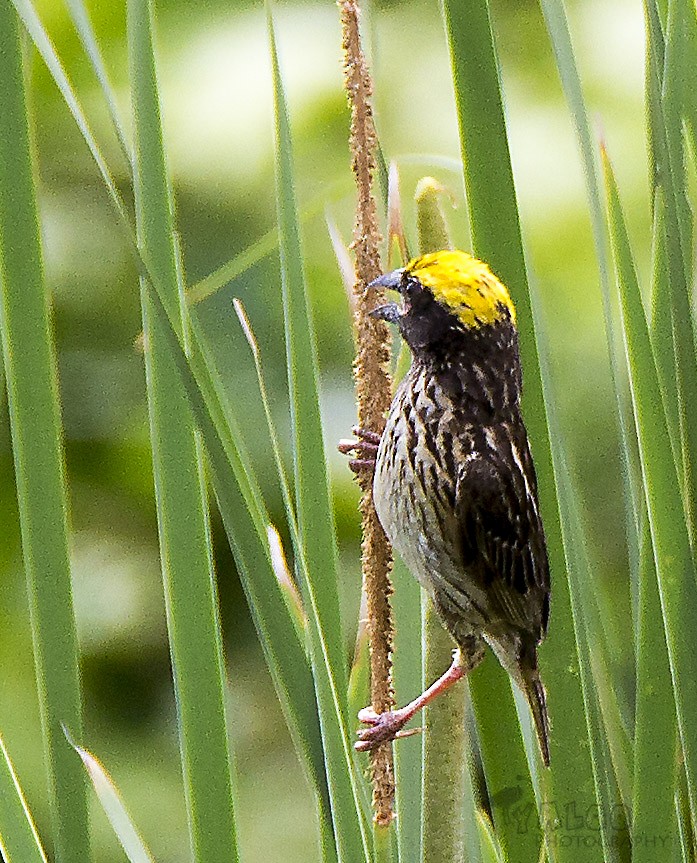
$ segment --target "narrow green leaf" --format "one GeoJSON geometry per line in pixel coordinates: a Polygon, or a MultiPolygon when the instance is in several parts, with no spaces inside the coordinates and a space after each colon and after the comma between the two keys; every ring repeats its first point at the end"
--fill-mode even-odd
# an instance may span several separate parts
{"type": "Polygon", "coordinates": [[[76,744],[68,737],[70,744],[81,758],[102,807],[130,863],[155,863],[140,836],[125,807],[118,791],[111,778],[98,760],[89,752],[76,744]]]}
{"type": "MultiPolygon", "coordinates": [[[[336,552],[333,522],[333,507],[330,499],[319,404],[317,362],[311,311],[308,301],[294,190],[290,132],[274,37],[271,29],[271,40],[276,116],[277,204],[281,261],[281,283],[283,300],[289,385],[294,441],[296,500],[299,540],[304,549],[310,578],[316,579],[314,586],[320,613],[330,631],[341,633],[336,572],[336,552]]],[[[347,678],[346,660],[339,638],[326,646],[337,684],[345,694],[347,678]]]]}
{"type": "MultiPolygon", "coordinates": [[[[609,241],[597,153],[593,141],[579,74],[576,63],[563,0],[539,0],[541,5],[567,103],[576,128],[585,177],[589,211],[598,266],[604,321],[617,414],[623,470],[627,531],[627,551],[631,574],[636,580],[639,547],[641,480],[636,439],[633,424],[626,366],[621,338],[615,324],[618,314],[616,297],[612,294],[610,281],[609,241]]],[[[633,664],[632,639],[616,639],[615,652],[622,652],[621,662],[625,665],[633,664]]],[[[612,604],[601,602],[596,605],[605,628],[609,628],[608,615],[612,604]]],[[[614,690],[609,690],[607,695],[615,701],[614,690]]],[[[597,582],[591,568],[590,577],[597,582]]],[[[599,593],[603,585],[596,585],[599,593]]]]}
{"type": "Polygon", "coordinates": [[[90,62],[105,99],[110,118],[123,154],[130,167],[132,160],[131,149],[120,116],[115,92],[110,82],[102,54],[89,15],[87,8],[82,0],[66,0],[72,20],[81,42],[90,62]]]}
{"type": "Polygon", "coordinates": [[[302,587],[309,600],[310,640],[339,858],[347,863],[371,857],[353,749],[348,733],[346,696],[348,677],[342,641],[338,600],[333,512],[329,491],[319,406],[316,357],[311,313],[308,305],[294,189],[291,140],[284,92],[279,68],[272,21],[269,14],[269,27],[275,103],[277,203],[281,259],[281,276],[294,450],[298,534],[307,576],[302,587]]]}
{"type": "Polygon", "coordinates": [[[39,54],[43,59],[71,114],[96,164],[122,227],[133,251],[137,248],[136,238],[128,211],[90,126],[72,85],[50,39],[37,14],[31,0],[5,0],[13,5],[19,18],[29,34],[39,54]]]}
{"type": "MultiPolygon", "coordinates": [[[[697,414],[697,364],[691,308],[690,290],[691,276],[692,217],[686,189],[682,111],[684,80],[688,63],[684,48],[685,13],[682,3],[669,4],[668,26],[665,42],[665,65],[661,98],[656,100],[653,133],[658,184],[656,192],[663,204],[663,219],[657,223],[665,229],[661,242],[665,244],[665,271],[656,271],[657,279],[653,306],[664,319],[654,336],[671,337],[655,344],[657,357],[673,356],[681,456],[676,459],[679,470],[682,463],[683,498],[691,538],[694,543],[697,529],[695,525],[697,500],[697,424],[692,420],[697,414]],[[670,325],[664,316],[671,318],[670,325]]],[[[654,78],[661,81],[657,66],[661,57],[655,56],[657,36],[657,24],[649,33],[649,61],[655,69],[654,78]]],[[[659,364],[661,384],[673,370],[669,361],[662,359],[659,364]]],[[[649,23],[656,21],[658,14],[649,10],[649,23]]],[[[666,410],[671,407],[672,398],[665,401],[666,410]]],[[[671,417],[668,424],[675,426],[675,418],[671,417]]],[[[674,385],[668,383],[668,393],[674,385]]]]}
{"type": "Polygon", "coordinates": [[[43,850],[35,827],[4,742],[0,738],[0,853],[5,863],[47,863],[47,859],[43,850]]]}
{"type": "MultiPolygon", "coordinates": [[[[282,459],[279,439],[272,416],[265,379],[263,373],[259,346],[243,306],[239,300],[235,299],[233,305],[252,352],[262,404],[264,411],[278,477],[293,542],[294,549],[303,580],[307,581],[307,565],[304,549],[299,536],[296,511],[282,459]]],[[[322,785],[319,789],[318,802],[320,809],[320,825],[323,832],[328,831],[331,818],[331,811],[325,790],[322,785]]],[[[303,639],[307,635],[308,621],[303,607],[303,639]]],[[[297,612],[290,609],[294,620],[297,612]]],[[[330,849],[325,849],[325,854],[331,854],[330,849]]],[[[299,596],[297,601],[303,603],[299,596]]],[[[284,583],[279,579],[280,585],[284,583]]]]}
{"type": "Polygon", "coordinates": [[[676,766],[676,715],[671,683],[669,659],[666,643],[648,521],[645,520],[642,544],[638,631],[638,668],[637,673],[634,796],[632,815],[633,860],[637,863],[652,863],[656,858],[656,844],[660,841],[661,855],[665,860],[678,843],[678,832],[674,795],[669,792],[677,787],[676,766]]]}
{"type": "Polygon", "coordinates": [[[484,814],[480,812],[477,818],[477,825],[483,854],[482,857],[482,863],[505,863],[503,852],[500,847],[492,825],[490,821],[484,814]]]}
{"type": "MultiPolygon", "coordinates": [[[[205,340],[195,320],[191,322],[193,334],[193,356],[186,359],[180,333],[175,328],[176,316],[170,307],[169,298],[155,279],[149,274],[157,316],[168,336],[171,350],[177,361],[177,367],[200,426],[205,429],[204,439],[214,470],[214,486],[222,517],[269,670],[296,749],[314,787],[326,795],[326,781],[312,677],[303,646],[299,641],[271,566],[264,531],[270,520],[265,514],[249,458],[243,450],[232,408],[216,382],[213,364],[205,349],[205,340]]],[[[16,0],[23,18],[96,162],[110,195],[110,199],[127,232],[132,248],[136,250],[136,241],[121,200],[99,149],[52,46],[42,28],[35,26],[36,16],[24,0],[16,0]]],[[[143,273],[148,273],[148,264],[136,260],[143,273]]]]}
{"type": "MultiPolygon", "coordinates": [[[[144,288],[142,292],[147,383],[162,569],[178,718],[181,755],[190,835],[195,860],[201,863],[237,859],[232,789],[225,705],[225,678],[203,466],[194,417],[165,334],[153,319],[152,302],[144,288]]],[[[169,295],[173,306],[184,302],[173,223],[173,207],[165,163],[152,36],[151,8],[148,0],[131,0],[128,5],[128,28],[135,143],[135,193],[139,242],[150,264],[150,271],[169,295]]],[[[188,343],[187,321],[180,315],[179,325],[188,343]]]]}
{"type": "MultiPolygon", "coordinates": [[[[564,560],[545,405],[509,150],[492,32],[487,1],[444,0],[444,12],[450,48],[472,238],[477,255],[488,261],[510,290],[518,310],[521,353],[525,379],[523,407],[537,469],[540,503],[545,526],[552,578],[552,614],[547,642],[540,650],[541,673],[547,689],[551,724],[551,769],[540,774],[542,805],[562,811],[571,804],[584,811],[596,805],[577,653],[564,560]]],[[[493,794],[520,788],[525,807],[535,807],[529,780],[519,778],[527,772],[520,744],[502,750],[499,734],[501,711],[490,706],[493,693],[476,692],[481,683],[473,678],[473,697],[480,724],[487,782],[493,794]],[[488,710],[486,725],[483,710],[488,710]]],[[[502,846],[511,860],[535,860],[537,827],[515,832],[501,825],[502,846]]],[[[596,849],[570,846],[551,834],[556,821],[546,816],[543,820],[549,837],[548,854],[552,860],[597,861],[596,849]]],[[[504,720],[511,711],[507,701],[493,702],[504,710],[504,720]]]]}
{"type": "Polygon", "coordinates": [[[24,559],[28,587],[36,673],[48,775],[55,858],[58,863],[90,859],[85,779],[61,730],[61,722],[80,734],[82,721],[76,636],[69,563],[67,509],[55,350],[44,283],[42,257],[17,16],[8,0],[0,0],[0,208],[0,321],[24,559]]]}
{"type": "Polygon", "coordinates": [[[630,371],[635,419],[642,463],[642,471],[660,601],[669,658],[678,725],[682,745],[693,821],[697,799],[697,744],[693,731],[697,718],[697,680],[694,674],[694,657],[697,653],[697,597],[695,593],[695,568],[692,559],[679,484],[670,446],[667,426],[648,328],[614,176],[607,157],[604,163],[612,243],[620,295],[626,349],[630,371]]]}

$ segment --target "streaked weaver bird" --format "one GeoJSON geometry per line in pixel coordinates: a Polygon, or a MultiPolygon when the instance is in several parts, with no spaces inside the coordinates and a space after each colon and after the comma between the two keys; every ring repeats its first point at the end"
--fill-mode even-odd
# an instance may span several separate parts
{"type": "Polygon", "coordinates": [[[524,694],[531,709],[543,763],[549,766],[549,726],[544,689],[538,672],[537,648],[546,633],[549,611],[550,585],[545,538],[539,511],[536,477],[520,406],[522,381],[515,310],[508,292],[486,264],[461,251],[446,250],[414,258],[405,267],[381,276],[368,286],[396,290],[403,303],[390,302],[372,311],[373,317],[395,324],[412,352],[412,365],[395,394],[382,436],[357,428],[358,441],[341,442],[340,450],[358,455],[350,464],[354,470],[374,469],[373,494],[377,514],[390,542],[429,595],[443,623],[457,645],[450,670],[405,708],[379,714],[366,707],[358,716],[367,727],[359,732],[356,748],[363,751],[407,733],[400,730],[414,714],[482,661],[487,644],[524,694]]]}

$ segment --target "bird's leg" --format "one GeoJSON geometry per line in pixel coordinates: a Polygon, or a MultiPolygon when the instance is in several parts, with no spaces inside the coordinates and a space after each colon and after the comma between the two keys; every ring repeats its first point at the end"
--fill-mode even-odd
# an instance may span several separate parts
{"type": "Polygon", "coordinates": [[[355,473],[359,473],[364,470],[374,471],[381,436],[375,432],[355,426],[352,430],[358,439],[340,440],[337,449],[344,454],[356,453],[358,457],[349,460],[349,467],[355,473]]]}
{"type": "Polygon", "coordinates": [[[454,651],[452,664],[446,672],[418,697],[401,709],[376,714],[371,707],[366,707],[358,713],[359,721],[371,727],[359,731],[355,749],[359,751],[364,751],[372,749],[384,742],[416,733],[420,729],[404,732],[400,731],[408,721],[436,697],[447,690],[465,675],[466,671],[460,649],[454,651]]]}

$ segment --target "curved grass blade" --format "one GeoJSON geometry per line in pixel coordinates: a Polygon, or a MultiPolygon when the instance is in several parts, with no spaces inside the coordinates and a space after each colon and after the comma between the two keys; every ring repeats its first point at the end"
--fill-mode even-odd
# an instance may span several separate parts
{"type": "MultiPolygon", "coordinates": [[[[297,560],[304,581],[308,580],[307,565],[304,554],[304,549],[299,536],[296,512],[282,459],[278,435],[273,420],[261,363],[259,346],[241,301],[234,299],[233,304],[237,315],[251,349],[258,380],[259,389],[268,429],[278,476],[297,560]]],[[[320,824],[324,833],[328,831],[331,820],[331,809],[324,794],[317,798],[320,806],[320,824]]],[[[308,620],[305,617],[305,635],[307,633],[308,620]]]]}
{"type": "Polygon", "coordinates": [[[296,498],[299,541],[308,575],[302,587],[309,600],[311,649],[323,737],[339,859],[347,863],[371,857],[354,753],[347,727],[347,700],[348,676],[342,641],[338,601],[333,511],[329,491],[318,397],[316,357],[310,310],[308,305],[294,189],[290,131],[284,92],[279,68],[272,20],[269,13],[269,30],[274,88],[276,136],[277,203],[281,258],[281,273],[292,424],[294,440],[296,498]]]}
{"type": "MultiPolygon", "coordinates": [[[[564,574],[564,559],[548,426],[517,207],[488,3],[484,1],[445,0],[444,9],[451,56],[472,239],[477,254],[487,260],[510,289],[519,311],[521,352],[525,376],[524,411],[537,466],[540,502],[545,524],[553,583],[553,612],[547,644],[540,650],[540,664],[547,689],[552,728],[551,753],[552,769],[541,774],[542,801],[561,808],[573,804],[583,808],[596,806],[592,769],[587,744],[583,697],[578,676],[579,661],[575,642],[568,584],[564,574]]],[[[490,707],[481,731],[486,771],[492,794],[519,787],[526,806],[534,809],[535,799],[530,781],[517,778],[528,773],[520,742],[504,750],[499,743],[501,712],[490,707]]],[[[498,821],[496,827],[502,846],[512,861],[535,859],[539,849],[536,828],[520,834],[498,821]]],[[[595,861],[596,850],[548,844],[550,860],[595,861]]],[[[477,692],[480,684],[477,680],[472,692],[479,719],[501,690],[477,692]]],[[[513,710],[508,701],[502,701],[507,721],[513,710]]],[[[548,832],[554,825],[554,819],[544,818],[548,832]]]]}
{"type": "Polygon", "coordinates": [[[55,857],[58,863],[90,859],[87,804],[84,777],[60,729],[63,722],[80,732],[82,722],[77,643],[69,562],[67,502],[55,350],[43,275],[42,254],[17,16],[9,2],[2,0],[0,7],[0,202],[0,325],[7,389],[23,553],[28,589],[37,684],[47,768],[55,857]]]}
{"type": "Polygon", "coordinates": [[[196,322],[192,321],[194,355],[186,359],[180,337],[175,328],[176,317],[168,304],[168,297],[137,253],[135,237],[115,186],[54,50],[42,29],[33,27],[35,16],[29,15],[24,0],[17,0],[25,14],[25,20],[71,113],[87,144],[110,194],[110,199],[127,233],[141,271],[148,276],[156,303],[156,314],[168,335],[170,346],[200,426],[205,429],[205,442],[214,470],[214,486],[222,517],[270,673],[296,749],[314,787],[326,794],[326,781],[312,678],[303,647],[295,633],[271,565],[264,531],[268,522],[248,456],[244,451],[231,407],[216,384],[213,364],[205,350],[205,343],[196,322]]]}
{"type": "Polygon", "coordinates": [[[661,608],[671,673],[678,725],[684,758],[690,804],[694,824],[697,799],[697,744],[693,732],[697,719],[697,681],[694,674],[694,657],[697,653],[697,597],[695,593],[695,567],[692,559],[679,482],[670,446],[665,413],[644,310],[616,184],[609,161],[605,155],[604,164],[611,233],[621,304],[625,342],[630,372],[635,419],[642,463],[642,473],[661,608]]]}
{"type": "Polygon", "coordinates": [[[30,0],[5,0],[12,4],[60,92],[96,164],[122,227],[133,251],[138,248],[131,219],[125,204],[88,122],[73,87],[53,46],[30,0]]]}
{"type": "MultiPolygon", "coordinates": [[[[237,861],[236,835],[225,703],[225,678],[202,457],[194,416],[164,333],[152,316],[152,301],[142,289],[146,371],[163,583],[178,717],[181,756],[190,836],[195,860],[203,863],[224,860],[237,861]]],[[[173,220],[173,204],[167,174],[160,121],[160,108],[152,38],[152,15],[149,0],[131,0],[128,4],[128,28],[135,143],[134,183],[139,242],[150,264],[150,271],[168,293],[172,307],[182,304],[177,326],[182,330],[185,347],[189,340],[173,220]]]]}
{"type": "Polygon", "coordinates": [[[122,151],[127,163],[131,166],[132,160],[131,149],[120,116],[114,91],[110,83],[102,54],[86,7],[83,0],[65,0],[69,10],[74,25],[105,98],[109,115],[122,151]]]}
{"type": "MultiPolygon", "coordinates": [[[[157,282],[153,278],[145,284],[153,302],[152,310],[166,336],[186,393],[203,436],[218,504],[259,638],[290,733],[311,782],[319,795],[328,800],[327,780],[313,680],[303,644],[300,640],[272,566],[266,532],[269,520],[249,456],[245,450],[234,411],[225,396],[206,347],[206,343],[195,317],[190,320],[192,336],[191,353],[187,356],[177,324],[157,282]]],[[[323,838],[325,852],[328,847],[325,834],[323,838]]]]}
{"type": "Polygon", "coordinates": [[[0,737],[0,854],[5,863],[48,863],[43,849],[4,742],[0,737]]]}
{"type": "Polygon", "coordinates": [[[66,736],[70,744],[81,759],[102,807],[130,863],[154,863],[154,859],[149,852],[133,823],[127,811],[119,793],[111,778],[101,764],[91,753],[74,743],[66,732],[66,736]]]}

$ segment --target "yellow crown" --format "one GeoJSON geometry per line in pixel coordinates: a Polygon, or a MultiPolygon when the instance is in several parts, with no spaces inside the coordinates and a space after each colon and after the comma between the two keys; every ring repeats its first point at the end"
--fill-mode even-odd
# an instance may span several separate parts
{"type": "Polygon", "coordinates": [[[448,309],[468,328],[477,328],[500,320],[507,314],[515,324],[516,318],[514,305],[506,288],[491,272],[487,264],[462,251],[454,250],[444,250],[414,258],[407,264],[405,271],[431,290],[436,301],[448,309]]]}

